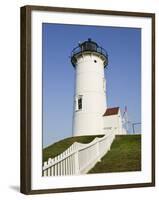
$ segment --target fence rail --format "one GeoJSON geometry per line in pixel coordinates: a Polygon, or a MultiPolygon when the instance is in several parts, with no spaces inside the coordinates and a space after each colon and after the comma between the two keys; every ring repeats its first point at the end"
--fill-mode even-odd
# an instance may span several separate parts
{"type": "Polygon", "coordinates": [[[49,158],[47,162],[46,160],[43,165],[43,176],[54,176],[73,175],[84,174],[88,172],[96,163],[98,161],[110,150],[111,145],[115,137],[115,133],[109,133],[100,138],[96,137],[93,141],[87,144],[84,144],[76,142],[72,144],[69,148],[59,155],[54,158],[49,158]]]}

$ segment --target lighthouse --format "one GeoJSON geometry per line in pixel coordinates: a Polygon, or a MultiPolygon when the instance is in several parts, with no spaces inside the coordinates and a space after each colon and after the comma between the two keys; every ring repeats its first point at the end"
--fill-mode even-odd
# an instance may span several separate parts
{"type": "Polygon", "coordinates": [[[104,129],[104,124],[103,115],[107,109],[106,90],[106,80],[104,74],[104,70],[108,63],[108,56],[106,51],[94,41],[89,38],[88,40],[78,44],[78,46],[74,48],[71,54],[71,62],[75,70],[75,81],[74,98],[73,121],[73,136],[90,135],[98,135],[105,134],[104,129]]]}

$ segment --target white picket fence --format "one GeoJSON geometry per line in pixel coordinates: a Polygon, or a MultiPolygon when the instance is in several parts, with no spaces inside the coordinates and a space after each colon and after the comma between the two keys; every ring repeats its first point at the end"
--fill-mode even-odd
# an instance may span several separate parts
{"type": "Polygon", "coordinates": [[[102,137],[97,137],[91,142],[87,144],[84,144],[76,142],[71,145],[68,149],[59,155],[54,158],[49,158],[47,162],[46,160],[43,165],[43,176],[54,176],[73,175],[84,174],[88,172],[110,149],[112,143],[115,137],[115,133],[110,133],[108,134],[107,134],[102,137]]]}

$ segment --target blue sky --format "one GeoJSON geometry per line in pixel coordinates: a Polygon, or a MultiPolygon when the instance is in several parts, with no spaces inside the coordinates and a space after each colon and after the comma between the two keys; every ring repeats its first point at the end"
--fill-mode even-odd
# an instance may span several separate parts
{"type": "Polygon", "coordinates": [[[108,107],[112,107],[119,106],[123,112],[126,105],[127,107],[129,120],[133,123],[136,122],[141,122],[141,30],[136,28],[111,27],[93,26],[54,24],[43,24],[42,31],[43,41],[43,51],[42,55],[43,63],[43,145],[44,147],[64,138],[72,136],[72,126],[73,104],[75,70],[71,64],[70,59],[70,55],[73,48],[77,46],[79,41],[83,42],[89,38],[91,38],[108,51],[109,61],[108,67],[105,71],[105,75],[107,82],[107,99],[108,107]]]}

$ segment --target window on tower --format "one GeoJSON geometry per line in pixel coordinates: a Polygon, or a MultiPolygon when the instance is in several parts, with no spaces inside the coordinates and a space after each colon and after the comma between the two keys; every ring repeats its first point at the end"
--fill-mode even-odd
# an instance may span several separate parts
{"type": "Polygon", "coordinates": [[[76,111],[81,110],[82,110],[82,95],[80,95],[76,97],[76,111]]]}
{"type": "Polygon", "coordinates": [[[82,98],[81,96],[78,100],[78,110],[82,109],[82,98]]]}

